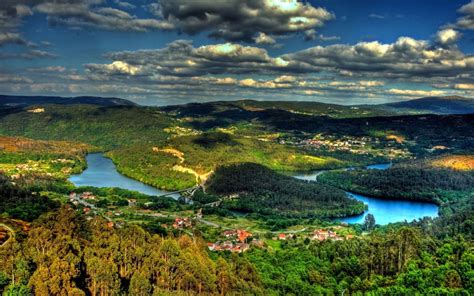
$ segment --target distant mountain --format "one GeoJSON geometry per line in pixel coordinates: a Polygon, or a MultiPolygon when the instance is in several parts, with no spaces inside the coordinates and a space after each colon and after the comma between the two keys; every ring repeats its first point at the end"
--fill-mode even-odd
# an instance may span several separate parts
{"type": "Polygon", "coordinates": [[[379,105],[377,106],[384,110],[401,112],[406,113],[423,113],[446,114],[469,114],[474,113],[474,99],[457,96],[447,96],[443,97],[428,97],[406,101],[379,105]]]}
{"type": "Polygon", "coordinates": [[[303,101],[267,101],[245,100],[240,100],[236,101],[219,101],[200,103],[190,103],[182,105],[175,105],[160,107],[161,110],[172,113],[182,117],[192,116],[193,117],[201,117],[214,116],[217,118],[225,118],[230,117],[234,118],[253,117],[259,112],[268,111],[285,111],[294,114],[318,116],[325,116],[337,118],[367,117],[396,115],[395,112],[386,111],[382,108],[375,108],[372,106],[347,106],[317,102],[303,101]]]}
{"type": "Polygon", "coordinates": [[[91,97],[93,96],[69,97],[47,96],[22,96],[4,95],[0,95],[0,105],[9,106],[25,106],[47,104],[59,104],[63,105],[80,104],[86,104],[104,106],[134,106],[138,104],[136,104],[128,100],[117,98],[91,97]]]}

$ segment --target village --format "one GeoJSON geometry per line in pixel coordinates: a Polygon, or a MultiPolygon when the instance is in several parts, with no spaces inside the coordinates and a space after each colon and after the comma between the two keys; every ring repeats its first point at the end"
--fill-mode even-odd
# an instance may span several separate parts
{"type": "Polygon", "coordinates": [[[330,135],[317,134],[313,137],[304,139],[292,137],[278,140],[278,144],[291,145],[333,152],[338,152],[342,151],[360,155],[387,156],[391,158],[402,157],[408,157],[411,155],[406,148],[401,148],[400,145],[404,143],[403,139],[394,135],[386,135],[384,144],[378,137],[362,136],[363,137],[350,136],[345,136],[341,137],[330,135]]]}
{"type": "MultiPolygon", "coordinates": [[[[235,253],[240,253],[248,251],[253,247],[260,248],[266,248],[269,246],[268,241],[287,241],[299,239],[313,241],[341,241],[355,238],[354,234],[348,234],[346,225],[339,225],[326,228],[318,228],[313,231],[290,232],[274,232],[269,236],[261,232],[253,233],[243,228],[227,229],[219,224],[203,220],[203,216],[202,211],[198,211],[194,216],[174,216],[171,223],[162,223],[161,226],[169,231],[182,231],[192,235],[194,229],[200,225],[224,229],[215,240],[207,243],[208,249],[213,252],[220,252],[227,251],[235,253]],[[344,229],[343,234],[338,234],[337,231],[344,229]]],[[[101,214],[107,221],[107,227],[121,227],[123,222],[121,218],[123,211],[117,208],[100,211],[95,204],[99,198],[91,192],[86,192],[81,193],[71,192],[69,196],[69,202],[76,206],[81,206],[80,208],[91,220],[93,215],[101,214]]],[[[135,206],[137,202],[136,199],[127,199],[128,205],[123,205],[130,208],[135,206]]],[[[151,217],[164,217],[159,213],[140,214],[151,217]]]]}

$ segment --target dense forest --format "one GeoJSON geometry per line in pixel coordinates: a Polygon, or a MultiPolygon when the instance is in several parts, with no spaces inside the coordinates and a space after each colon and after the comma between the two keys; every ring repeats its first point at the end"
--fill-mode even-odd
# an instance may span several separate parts
{"type": "Polygon", "coordinates": [[[337,217],[362,213],[365,209],[363,204],[347,197],[344,191],[328,186],[312,182],[307,182],[277,173],[261,165],[250,163],[237,164],[219,167],[205,186],[208,192],[222,196],[225,207],[234,210],[246,212],[254,212],[262,214],[268,214],[277,213],[292,216],[337,217]],[[238,194],[237,198],[231,197],[238,194]]]}
{"type": "Polygon", "coordinates": [[[44,215],[32,225],[26,235],[16,235],[14,241],[0,248],[0,290],[7,295],[158,295],[220,294],[263,295],[264,288],[254,267],[247,259],[237,256],[232,256],[227,260],[222,259],[212,260],[204,249],[204,243],[199,239],[193,239],[187,236],[164,238],[158,235],[152,235],[137,226],[128,226],[118,229],[108,227],[105,220],[98,218],[88,221],[71,208],[64,207],[57,211],[44,215]]]}
{"type": "Polygon", "coordinates": [[[454,191],[458,195],[463,192],[467,195],[474,195],[474,174],[470,172],[457,171],[449,169],[431,168],[426,168],[415,166],[396,166],[387,170],[357,170],[330,172],[323,174],[318,178],[321,182],[341,188],[349,191],[382,198],[394,198],[432,202],[440,204],[449,200],[454,191]]]}
{"type": "Polygon", "coordinates": [[[471,245],[460,236],[439,240],[422,232],[419,228],[408,226],[399,226],[375,232],[363,239],[356,239],[340,242],[306,243],[295,240],[288,241],[281,251],[271,253],[260,250],[256,250],[245,255],[255,265],[268,294],[283,295],[448,295],[471,295],[474,290],[473,279],[474,253],[471,245]]]}
{"type": "Polygon", "coordinates": [[[9,217],[16,218],[28,221],[31,221],[39,217],[42,213],[50,210],[59,207],[59,203],[51,200],[44,196],[30,192],[12,183],[9,178],[0,173],[0,213],[9,217]]]}
{"type": "Polygon", "coordinates": [[[99,217],[88,219],[67,205],[56,210],[44,209],[45,213],[33,222],[27,232],[19,230],[11,241],[0,248],[0,290],[7,295],[185,295],[210,294],[214,295],[295,295],[345,294],[398,295],[470,295],[474,291],[473,280],[474,255],[471,242],[464,240],[472,234],[473,216],[461,208],[456,211],[468,214],[459,223],[470,223],[471,228],[461,228],[451,218],[425,219],[412,224],[396,224],[379,228],[367,236],[344,241],[332,241],[316,242],[296,238],[285,241],[279,250],[255,249],[243,254],[209,254],[198,232],[192,237],[180,234],[176,238],[171,234],[167,237],[150,233],[138,226],[127,224],[118,229],[99,217]]]}

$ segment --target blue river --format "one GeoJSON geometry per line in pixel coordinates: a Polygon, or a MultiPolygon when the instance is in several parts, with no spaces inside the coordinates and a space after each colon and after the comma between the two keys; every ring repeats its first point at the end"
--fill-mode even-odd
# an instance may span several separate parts
{"type": "MultiPolygon", "coordinates": [[[[145,184],[141,182],[127,177],[119,173],[118,172],[115,165],[112,160],[106,157],[101,153],[90,153],[86,157],[88,167],[81,174],[73,175],[68,179],[76,186],[111,187],[116,187],[138,192],[152,196],[157,196],[169,193],[167,192],[145,184]]],[[[177,194],[173,194],[169,196],[176,199],[181,195],[177,194]]]]}
{"type": "MultiPolygon", "coordinates": [[[[347,192],[350,196],[363,202],[368,205],[368,210],[364,213],[360,215],[339,219],[339,221],[350,223],[363,223],[365,216],[369,213],[373,214],[377,224],[383,225],[394,222],[410,221],[424,217],[436,217],[438,214],[438,206],[434,204],[428,203],[387,199],[382,199],[365,196],[347,192]]],[[[127,177],[117,172],[116,167],[112,161],[101,153],[88,154],[86,158],[88,166],[87,169],[80,174],[71,176],[69,179],[75,186],[116,187],[135,191],[152,196],[156,196],[166,194],[167,192],[145,184],[141,182],[127,177]]],[[[318,171],[307,174],[300,174],[293,176],[299,179],[317,181],[317,176],[325,172],[323,171],[318,171]]],[[[375,164],[367,167],[367,169],[386,169],[390,168],[391,164],[375,164]]],[[[181,196],[178,194],[169,195],[176,199],[181,196]]]]}
{"type": "MultiPolygon", "coordinates": [[[[368,210],[360,215],[338,219],[338,221],[349,223],[363,223],[366,215],[370,213],[374,216],[376,223],[381,225],[385,225],[390,223],[407,221],[410,222],[417,219],[425,217],[438,217],[438,207],[436,204],[421,202],[390,199],[383,199],[365,196],[363,195],[347,192],[348,195],[353,198],[363,202],[368,206],[368,210]]],[[[315,171],[317,172],[302,174],[298,174],[294,176],[299,179],[313,181],[317,181],[317,177],[325,171],[315,171]]],[[[391,167],[390,163],[385,164],[378,164],[367,166],[366,169],[387,169],[391,167]]]]}

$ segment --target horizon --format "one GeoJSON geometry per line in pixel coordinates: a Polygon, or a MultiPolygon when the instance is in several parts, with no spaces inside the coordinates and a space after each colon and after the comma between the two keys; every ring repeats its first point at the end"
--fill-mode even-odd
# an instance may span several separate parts
{"type": "Polygon", "coordinates": [[[309,101],[342,105],[380,104],[434,96],[456,96],[473,97],[474,49],[474,1],[464,0],[448,1],[397,1],[397,5],[368,0],[355,4],[346,0],[297,1],[292,0],[225,1],[153,0],[136,1],[40,0],[33,3],[26,1],[6,1],[0,5],[0,92],[11,95],[32,95],[74,97],[81,96],[120,97],[142,105],[160,106],[217,101],[251,100],[264,101],[309,101]]]}
{"type": "Polygon", "coordinates": [[[0,94],[0,100],[2,96],[21,97],[28,97],[32,98],[37,97],[53,98],[68,99],[93,98],[112,100],[116,99],[123,100],[136,104],[136,106],[145,107],[160,107],[175,106],[191,104],[222,103],[227,103],[247,101],[254,102],[283,102],[306,103],[311,103],[333,105],[346,107],[350,107],[377,106],[394,103],[398,103],[421,100],[424,99],[432,99],[430,98],[449,100],[451,99],[472,100],[474,101],[474,98],[467,97],[455,95],[451,96],[438,96],[425,97],[413,98],[406,100],[400,100],[392,101],[385,103],[377,103],[355,104],[345,104],[317,101],[312,100],[300,101],[279,100],[265,99],[254,99],[220,100],[215,100],[195,102],[183,102],[175,104],[154,104],[150,105],[142,104],[129,99],[119,97],[95,96],[82,95],[78,96],[67,96],[27,95],[18,95],[0,94]]]}

